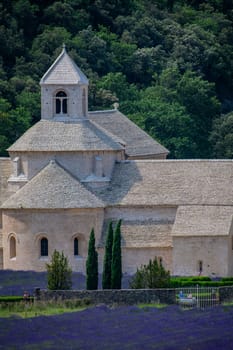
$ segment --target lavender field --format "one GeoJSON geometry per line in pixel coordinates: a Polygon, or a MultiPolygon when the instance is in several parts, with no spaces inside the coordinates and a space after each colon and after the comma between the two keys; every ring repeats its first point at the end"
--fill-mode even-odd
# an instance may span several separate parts
{"type": "MultiPolygon", "coordinates": [[[[210,350],[233,349],[233,306],[220,306],[210,309],[200,310],[196,309],[190,310],[183,310],[174,305],[161,308],[140,308],[136,306],[123,306],[112,308],[102,305],[95,307],[90,307],[83,311],[69,313],[53,316],[39,316],[32,318],[21,318],[17,316],[6,318],[0,318],[0,350],[24,350],[49,349],[64,350],[68,349],[87,350],[142,350],[152,349],[189,350],[210,350]]],[[[23,291],[27,289],[32,295],[36,287],[45,288],[47,284],[46,273],[41,273],[17,271],[0,271],[0,295],[23,295],[23,291]]],[[[85,289],[85,276],[78,274],[73,274],[73,289],[85,289]]],[[[122,283],[126,288],[129,281],[126,277],[122,283]]]]}
{"type": "MultiPolygon", "coordinates": [[[[0,296],[18,295],[18,296],[22,295],[26,289],[32,296],[36,287],[42,288],[42,289],[47,287],[47,272],[23,271],[1,270],[0,273],[0,296]]],[[[81,274],[77,273],[73,273],[72,277],[73,283],[73,289],[85,289],[85,277],[81,274]]]]}
{"type": "MultiPolygon", "coordinates": [[[[0,270],[0,296],[6,296],[15,295],[22,296],[25,290],[29,292],[31,296],[37,287],[42,289],[47,288],[47,272],[23,271],[0,270]]],[[[86,280],[84,275],[80,273],[74,273],[73,271],[72,278],[72,289],[77,289],[81,290],[86,288],[86,280]]],[[[130,276],[123,276],[122,283],[122,288],[128,288],[129,284],[130,276]]],[[[99,288],[101,288],[101,276],[100,274],[99,279],[99,288]]]]}
{"type": "Polygon", "coordinates": [[[57,316],[46,316],[22,319],[12,317],[0,320],[0,349],[22,349],[26,350],[43,349],[58,349],[115,350],[167,349],[174,350],[210,350],[233,349],[233,307],[218,307],[203,311],[195,309],[186,311],[182,310],[176,306],[171,306],[159,309],[155,308],[140,309],[136,306],[109,308],[105,306],[100,306],[87,309],[79,312],[67,313],[57,316]]]}

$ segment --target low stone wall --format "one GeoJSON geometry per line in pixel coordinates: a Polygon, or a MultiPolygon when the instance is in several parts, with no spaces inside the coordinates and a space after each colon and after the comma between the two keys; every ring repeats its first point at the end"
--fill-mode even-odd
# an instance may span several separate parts
{"type": "Polygon", "coordinates": [[[227,286],[225,287],[219,287],[219,297],[220,303],[226,302],[233,301],[233,286],[227,286]]]}
{"type": "MultiPolygon", "coordinates": [[[[132,305],[140,303],[155,303],[176,304],[176,289],[133,289],[111,290],[74,290],[56,291],[42,290],[38,288],[35,291],[35,296],[36,300],[48,301],[49,300],[56,300],[79,299],[81,300],[85,299],[89,300],[93,304],[105,304],[109,305],[116,304],[121,304],[132,305]]],[[[233,301],[233,286],[226,287],[218,287],[219,293],[219,299],[220,303],[229,301],[233,301]]]]}
{"type": "Polygon", "coordinates": [[[36,300],[40,300],[44,301],[53,300],[78,299],[88,299],[90,303],[97,304],[101,304],[103,303],[108,305],[115,304],[121,304],[132,305],[140,303],[159,303],[174,304],[176,299],[175,296],[175,289],[138,289],[134,290],[130,289],[114,290],[81,290],[59,291],[55,291],[41,290],[38,288],[35,293],[36,300]]]}

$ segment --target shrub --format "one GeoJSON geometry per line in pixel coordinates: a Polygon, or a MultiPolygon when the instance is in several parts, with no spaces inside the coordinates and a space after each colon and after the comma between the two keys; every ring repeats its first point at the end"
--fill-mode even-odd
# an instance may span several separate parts
{"type": "Polygon", "coordinates": [[[174,278],[176,279],[171,278],[169,287],[171,288],[190,287],[196,287],[197,285],[203,287],[216,287],[229,286],[233,285],[233,281],[231,280],[227,280],[223,281],[223,280],[218,281],[204,280],[197,280],[178,278],[174,278]]]}
{"type": "Polygon", "coordinates": [[[149,265],[144,265],[139,269],[137,269],[137,271],[131,282],[130,286],[134,289],[149,288],[164,288],[169,286],[170,278],[170,272],[165,270],[162,264],[157,261],[157,257],[155,257],[153,261],[151,259],[148,264],[149,265]]]}
{"type": "Polygon", "coordinates": [[[186,287],[192,286],[196,286],[198,283],[198,285],[202,282],[211,282],[211,281],[210,277],[206,276],[186,276],[184,277],[174,277],[170,279],[170,287],[173,288],[183,287],[188,286],[186,287]]]}
{"type": "Polygon", "coordinates": [[[48,274],[47,276],[48,282],[48,289],[53,290],[66,290],[71,289],[72,285],[72,271],[70,267],[69,268],[68,258],[64,256],[63,252],[61,253],[55,250],[52,256],[52,258],[51,263],[46,265],[48,274]]]}
{"type": "Polygon", "coordinates": [[[225,281],[223,282],[228,281],[229,281],[233,282],[233,277],[224,277],[220,279],[222,280],[220,281],[225,281]]]}
{"type": "Polygon", "coordinates": [[[23,300],[23,296],[0,296],[0,302],[18,302],[23,300]]]}

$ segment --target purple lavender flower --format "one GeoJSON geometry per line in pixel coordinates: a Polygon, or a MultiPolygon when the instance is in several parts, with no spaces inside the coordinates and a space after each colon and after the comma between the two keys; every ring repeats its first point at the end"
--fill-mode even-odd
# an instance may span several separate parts
{"type": "Polygon", "coordinates": [[[87,309],[81,312],[67,313],[59,316],[39,317],[24,319],[14,318],[0,319],[0,349],[49,349],[64,350],[68,349],[97,350],[117,350],[121,349],[134,350],[160,349],[165,350],[183,350],[187,349],[198,350],[233,349],[233,307],[218,307],[204,311],[195,309],[184,311],[175,306],[170,306],[162,309],[150,308],[142,310],[134,306],[125,306],[112,309],[105,306],[101,306],[87,309]]]}

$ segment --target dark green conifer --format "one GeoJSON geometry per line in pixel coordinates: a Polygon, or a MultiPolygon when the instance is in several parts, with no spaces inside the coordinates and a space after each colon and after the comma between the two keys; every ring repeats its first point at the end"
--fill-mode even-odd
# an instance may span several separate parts
{"type": "Polygon", "coordinates": [[[89,243],[88,248],[88,255],[86,263],[86,289],[91,290],[99,289],[98,288],[98,254],[95,247],[95,238],[94,229],[92,229],[90,235],[89,243]]]}
{"type": "Polygon", "coordinates": [[[113,231],[112,222],[110,222],[108,227],[108,231],[106,240],[105,249],[104,264],[103,268],[102,287],[104,289],[111,289],[111,279],[112,257],[113,237],[113,231]]]}
{"type": "Polygon", "coordinates": [[[114,289],[121,289],[122,269],[121,250],[121,221],[120,219],[117,223],[114,233],[113,241],[112,256],[111,278],[111,288],[114,289]]]}

